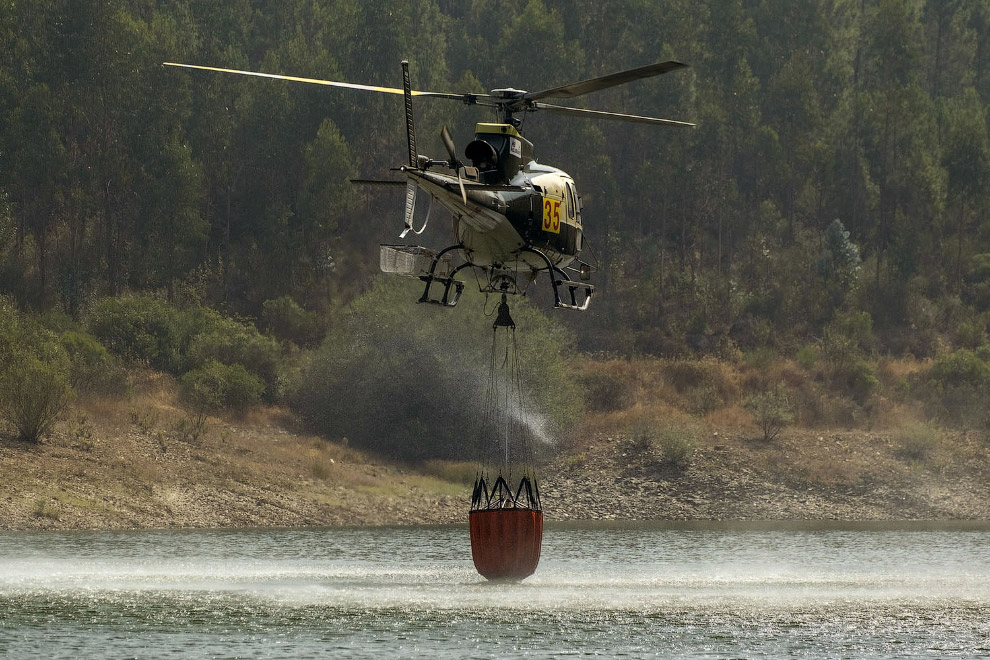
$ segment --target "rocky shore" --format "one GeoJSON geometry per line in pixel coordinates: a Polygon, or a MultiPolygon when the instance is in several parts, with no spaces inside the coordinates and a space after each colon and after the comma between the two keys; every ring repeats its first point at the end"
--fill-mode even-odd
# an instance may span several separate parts
{"type": "Polygon", "coordinates": [[[898,445],[885,434],[859,431],[819,432],[792,431],[771,444],[752,439],[752,434],[722,433],[697,451],[686,469],[670,469],[653,453],[640,454],[622,440],[607,440],[591,448],[576,462],[573,456],[556,461],[547,471],[544,503],[548,514],[558,520],[837,520],[860,521],[897,520],[990,520],[990,453],[979,440],[961,433],[953,437],[952,447],[942,447],[924,464],[900,458],[898,445]]]}
{"type": "MultiPolygon", "coordinates": [[[[435,524],[465,522],[471,487],[366,457],[343,446],[291,431],[269,419],[236,423],[216,422],[200,437],[181,440],[150,423],[116,418],[111,414],[84,433],[70,422],[39,446],[8,438],[0,439],[0,530],[160,528],[435,524]]],[[[655,449],[641,447],[620,436],[599,435],[553,460],[541,472],[543,503],[548,521],[589,520],[990,520],[990,450],[976,434],[956,433],[922,461],[905,459],[896,441],[882,432],[789,430],[771,444],[756,439],[752,429],[709,429],[685,468],[668,466],[655,449]]]]}

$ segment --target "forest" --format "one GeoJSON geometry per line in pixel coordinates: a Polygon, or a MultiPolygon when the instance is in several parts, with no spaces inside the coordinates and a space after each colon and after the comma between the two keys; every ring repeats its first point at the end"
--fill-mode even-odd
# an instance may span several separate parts
{"type": "MultiPolygon", "coordinates": [[[[737,0],[636,2],[397,2],[69,0],[16,0],[1,10],[0,90],[0,288],[25,308],[79,314],[96,299],[129,291],[157,291],[171,299],[185,294],[224,311],[258,319],[265,301],[288,296],[330,325],[336,308],[368,286],[377,264],[377,244],[394,239],[401,222],[401,198],[355,189],[347,178],[380,175],[401,161],[404,146],[400,99],[272,81],[164,70],[166,60],[396,86],[401,58],[410,60],[417,89],[479,91],[504,86],[538,89],[668,58],[689,63],[691,69],[582,98],[589,107],[670,117],[696,123],[696,129],[667,129],[537,115],[523,126],[541,158],[573,174],[582,193],[589,243],[601,268],[593,313],[565,321],[578,329],[581,349],[626,354],[712,353],[769,344],[785,347],[817,337],[838,313],[869,312],[880,350],[931,356],[944,333],[952,344],[982,344],[990,305],[990,247],[986,217],[990,163],[986,108],[990,85],[990,3],[974,0],[737,0]]],[[[416,107],[425,152],[444,124],[465,144],[475,122],[491,119],[481,110],[425,100],[416,107]]]]}
{"type": "MultiPolygon", "coordinates": [[[[241,328],[248,345],[311,347],[353,324],[349,305],[376,291],[379,243],[394,242],[402,221],[402,196],[352,187],[348,178],[384,176],[405,157],[401,97],[162,67],[170,61],[400,87],[399,60],[410,60],[414,89],[461,92],[507,87],[541,89],[671,58],[691,68],[582,97],[577,106],[690,121],[696,128],[666,128],[535,114],[521,130],[536,146],[537,158],[573,174],[582,199],[590,259],[596,262],[598,295],[587,314],[546,311],[568,336],[567,349],[600,356],[731,359],[765,350],[789,357],[816,350],[925,359],[960,350],[987,383],[990,319],[990,3],[986,0],[469,0],[363,1],[355,0],[9,0],[0,10],[0,296],[9,316],[0,355],[13,355],[13,336],[36,323],[50,333],[79,332],[73,350],[136,359],[179,375],[235,362],[228,347],[194,338],[241,328]],[[168,355],[119,333],[156,309],[181,348],[168,355]]],[[[486,111],[423,98],[416,106],[421,152],[443,154],[438,132],[445,124],[463,146],[486,111]]],[[[258,366],[245,389],[279,397],[274,367],[258,366]]]]}

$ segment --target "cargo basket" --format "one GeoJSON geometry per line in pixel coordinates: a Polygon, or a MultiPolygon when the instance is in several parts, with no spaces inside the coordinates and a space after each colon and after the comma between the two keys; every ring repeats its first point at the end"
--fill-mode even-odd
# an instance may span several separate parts
{"type": "MultiPolygon", "coordinates": [[[[382,272],[410,277],[417,277],[428,275],[437,253],[430,249],[420,246],[398,245],[380,245],[380,268],[382,272]]],[[[450,261],[445,254],[439,261],[433,273],[435,277],[444,278],[450,276],[452,268],[450,261]]]]}

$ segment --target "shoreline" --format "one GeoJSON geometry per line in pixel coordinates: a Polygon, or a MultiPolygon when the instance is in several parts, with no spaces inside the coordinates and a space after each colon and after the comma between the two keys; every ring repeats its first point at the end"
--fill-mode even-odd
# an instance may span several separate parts
{"type": "MultiPolygon", "coordinates": [[[[467,523],[471,486],[447,481],[400,466],[383,463],[316,437],[292,433],[279,427],[216,425],[215,432],[193,443],[172,442],[164,453],[144,433],[126,430],[86,450],[62,432],[40,446],[0,440],[0,468],[6,479],[0,490],[0,531],[137,530],[365,527],[467,523]]],[[[778,460],[807,445],[809,432],[795,429],[773,447],[721,430],[717,443],[698,447],[687,469],[669,470],[652,451],[634,452],[623,438],[601,437],[578,453],[564,453],[541,470],[542,503],[548,524],[649,525],[786,525],[973,524],[990,523],[990,483],[984,446],[962,433],[928,465],[905,465],[884,435],[853,430],[833,433],[818,447],[826,462],[846,465],[845,470],[809,475],[807,466],[815,453],[802,450],[802,467],[778,460]]]]}
{"type": "MultiPolygon", "coordinates": [[[[0,434],[0,530],[297,528],[466,523],[474,474],[474,464],[445,464],[432,471],[392,463],[299,430],[295,420],[284,408],[262,406],[230,419],[212,417],[195,433],[189,433],[191,416],[176,405],[174,383],[160,378],[139,395],[125,401],[110,399],[82,400],[41,444],[25,443],[0,434]]],[[[895,522],[990,521],[990,443],[981,432],[942,430],[922,459],[907,459],[898,429],[830,429],[788,428],[775,440],[766,443],[752,423],[701,421],[690,460],[678,468],[665,462],[661,449],[621,433],[629,422],[620,415],[594,417],[574,434],[580,441],[556,448],[556,454],[538,473],[546,521],[595,521],[633,524],[731,522],[895,522]]]]}

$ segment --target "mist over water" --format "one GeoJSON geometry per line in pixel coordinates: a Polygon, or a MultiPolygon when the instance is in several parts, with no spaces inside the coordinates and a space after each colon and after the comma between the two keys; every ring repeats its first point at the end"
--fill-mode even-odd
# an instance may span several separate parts
{"type": "Polygon", "coordinates": [[[990,526],[829,528],[721,525],[549,526],[544,539],[543,561],[535,575],[520,584],[489,584],[473,570],[466,526],[362,529],[3,534],[0,539],[0,652],[15,657],[325,657],[336,652],[351,657],[514,657],[593,653],[609,657],[974,657],[990,653],[990,526]]]}

